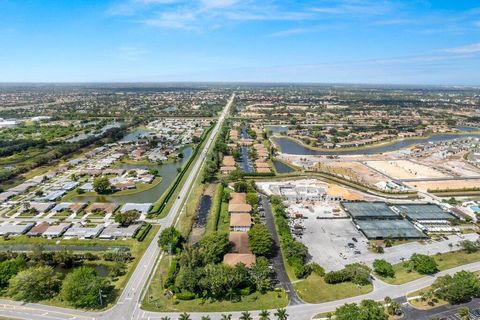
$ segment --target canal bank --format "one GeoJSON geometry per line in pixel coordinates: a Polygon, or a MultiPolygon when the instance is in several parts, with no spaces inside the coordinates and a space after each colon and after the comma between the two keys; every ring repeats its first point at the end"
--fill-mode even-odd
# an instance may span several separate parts
{"type": "Polygon", "coordinates": [[[277,136],[272,136],[270,139],[277,149],[281,152],[286,154],[301,155],[360,155],[377,154],[387,152],[395,151],[413,146],[418,144],[439,142],[465,138],[480,138],[480,132],[477,131],[473,132],[465,132],[445,134],[437,134],[424,137],[412,138],[391,141],[361,148],[341,149],[333,150],[327,149],[313,148],[304,144],[300,141],[291,137],[277,136]]]}

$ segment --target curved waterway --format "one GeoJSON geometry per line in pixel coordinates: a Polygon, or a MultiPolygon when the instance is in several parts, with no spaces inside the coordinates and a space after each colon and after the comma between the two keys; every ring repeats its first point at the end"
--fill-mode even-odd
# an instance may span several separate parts
{"type": "Polygon", "coordinates": [[[432,142],[436,142],[473,137],[476,138],[480,138],[480,133],[466,133],[464,134],[443,134],[433,135],[429,137],[416,139],[406,139],[395,141],[395,142],[363,149],[349,150],[341,150],[341,149],[329,151],[310,149],[293,140],[286,137],[275,136],[271,138],[278,147],[282,153],[298,155],[362,155],[375,154],[394,151],[420,144],[432,142]]]}
{"type": "Polygon", "coordinates": [[[139,203],[152,203],[158,200],[174,181],[178,172],[178,168],[181,168],[184,163],[188,161],[193,151],[192,147],[185,147],[182,152],[184,156],[181,161],[159,165],[147,165],[123,164],[119,167],[127,170],[134,169],[157,169],[159,174],[162,178],[161,182],[154,187],[145,191],[133,194],[116,196],[84,196],[80,195],[73,198],[72,201],[87,202],[87,201],[94,202],[130,203],[128,202],[139,203]]]}

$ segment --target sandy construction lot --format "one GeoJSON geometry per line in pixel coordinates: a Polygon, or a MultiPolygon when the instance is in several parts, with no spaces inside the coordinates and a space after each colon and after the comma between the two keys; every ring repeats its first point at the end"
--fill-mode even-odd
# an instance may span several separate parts
{"type": "Polygon", "coordinates": [[[367,165],[395,179],[404,179],[427,178],[434,178],[449,177],[443,173],[428,166],[420,164],[407,160],[392,160],[390,161],[368,161],[367,165]]]}
{"type": "Polygon", "coordinates": [[[334,173],[352,181],[360,181],[367,185],[374,185],[380,182],[384,181],[389,180],[387,177],[379,173],[365,165],[359,162],[351,161],[330,161],[328,162],[324,162],[319,164],[319,168],[323,171],[330,171],[334,173]]]}
{"type": "Polygon", "coordinates": [[[442,164],[442,167],[446,168],[446,169],[451,171],[454,175],[463,176],[480,176],[480,170],[474,166],[462,160],[451,160],[442,164]]]}
{"type": "Polygon", "coordinates": [[[468,180],[452,180],[430,181],[422,181],[408,182],[404,184],[418,189],[422,191],[432,190],[430,191],[439,190],[458,190],[476,188],[480,188],[480,179],[472,179],[468,180]]]}

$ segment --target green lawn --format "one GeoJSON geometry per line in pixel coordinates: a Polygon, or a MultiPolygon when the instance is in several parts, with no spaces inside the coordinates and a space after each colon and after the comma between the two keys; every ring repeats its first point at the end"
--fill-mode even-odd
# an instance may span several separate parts
{"type": "Polygon", "coordinates": [[[365,286],[359,286],[350,282],[346,282],[337,284],[327,284],[323,279],[323,278],[315,274],[312,274],[304,280],[294,283],[294,287],[300,298],[309,303],[319,303],[336,300],[366,294],[373,290],[373,286],[369,284],[365,286]]]}
{"type": "Polygon", "coordinates": [[[230,228],[230,219],[228,211],[228,203],[222,201],[221,206],[220,213],[217,226],[217,230],[223,232],[229,232],[230,228]]]}
{"type": "Polygon", "coordinates": [[[215,184],[214,183],[215,191],[215,192],[212,198],[212,203],[208,217],[206,226],[205,231],[205,233],[208,233],[216,231],[217,227],[217,222],[219,219],[220,215],[221,203],[221,199],[223,195],[223,186],[219,183],[215,184]]]}
{"type": "Polygon", "coordinates": [[[166,297],[163,293],[162,281],[165,277],[168,271],[169,257],[164,257],[161,261],[156,273],[155,273],[142,305],[142,309],[151,311],[168,312],[223,312],[268,309],[273,309],[287,306],[288,300],[286,293],[282,291],[279,292],[271,291],[263,295],[259,293],[255,293],[242,297],[240,301],[236,302],[232,301],[204,301],[201,299],[196,299],[187,301],[183,301],[166,297]]]}
{"type": "MultiPolygon", "coordinates": [[[[437,263],[440,271],[467,264],[478,261],[480,260],[480,252],[472,253],[467,253],[464,251],[453,251],[448,253],[438,254],[432,256],[437,263]]],[[[395,278],[384,278],[379,276],[379,278],[386,282],[390,284],[403,284],[420,278],[425,276],[414,271],[409,272],[403,267],[403,263],[399,263],[394,265],[395,274],[395,278]]]]}

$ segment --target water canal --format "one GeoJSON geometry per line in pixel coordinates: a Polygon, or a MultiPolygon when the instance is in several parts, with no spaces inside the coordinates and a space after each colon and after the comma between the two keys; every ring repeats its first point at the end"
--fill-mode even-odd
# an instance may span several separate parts
{"type": "Polygon", "coordinates": [[[426,143],[431,143],[456,139],[469,138],[480,138],[480,133],[466,133],[464,134],[440,134],[418,139],[408,139],[398,140],[394,142],[372,147],[353,150],[334,150],[330,151],[326,150],[317,150],[308,148],[296,141],[286,137],[276,136],[271,137],[272,140],[282,153],[298,155],[362,155],[375,154],[394,151],[409,147],[414,145],[426,143]]]}
{"type": "Polygon", "coordinates": [[[161,182],[152,188],[141,192],[132,194],[115,196],[116,195],[102,196],[85,196],[79,195],[73,198],[72,201],[87,202],[87,201],[94,202],[103,202],[126,203],[130,202],[137,203],[152,203],[158,200],[174,181],[178,173],[178,169],[182,167],[182,165],[188,161],[193,151],[192,147],[185,147],[182,151],[184,157],[179,161],[167,163],[160,165],[155,164],[149,165],[126,164],[122,164],[118,167],[128,170],[133,169],[157,169],[159,175],[162,179],[161,182]]]}

